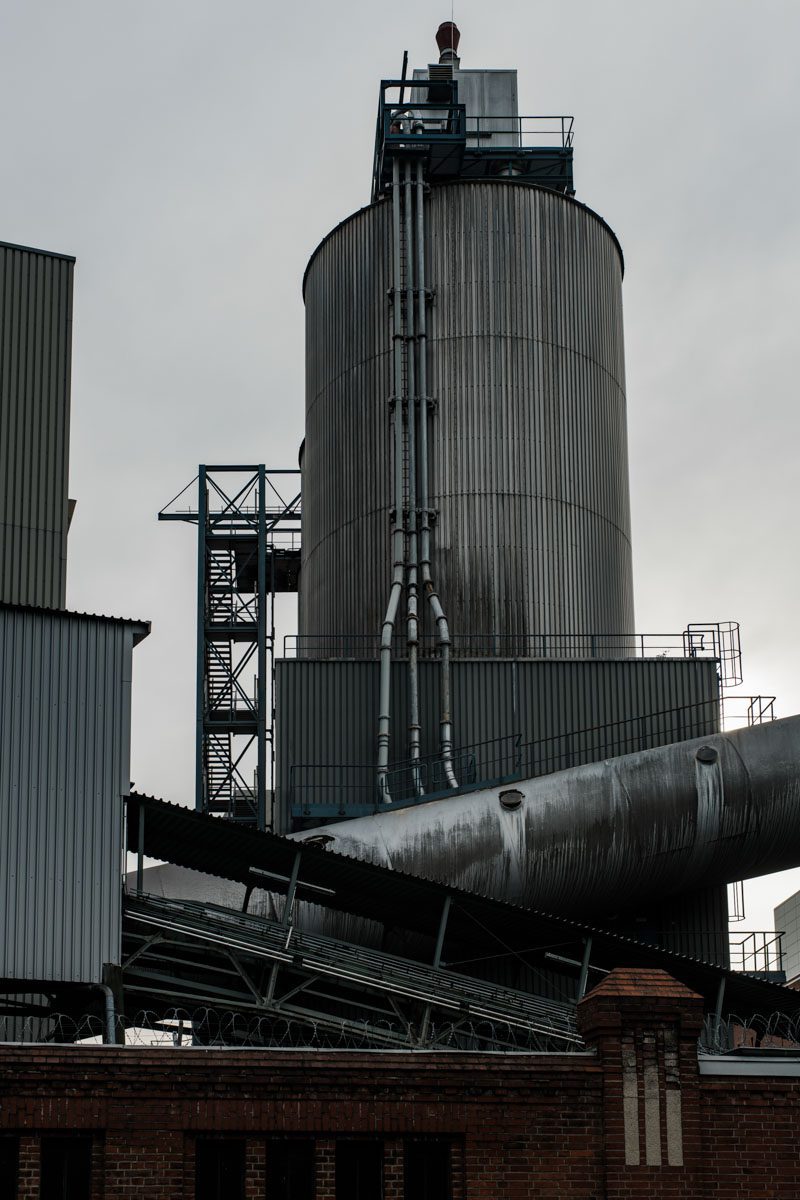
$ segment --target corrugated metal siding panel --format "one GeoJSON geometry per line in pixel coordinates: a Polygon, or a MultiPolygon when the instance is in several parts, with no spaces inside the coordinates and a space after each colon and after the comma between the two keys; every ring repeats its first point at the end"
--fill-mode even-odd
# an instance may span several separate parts
{"type": "Polygon", "coordinates": [[[727,887],[724,885],[678,896],[664,903],[660,916],[660,929],[659,944],[672,951],[726,967],[730,965],[730,953],[728,933],[729,912],[727,887]]]}
{"type": "MultiPolygon", "coordinates": [[[[433,537],[434,571],[455,634],[622,633],[634,630],[629,508],[620,257],[612,235],[590,212],[551,192],[502,183],[472,183],[433,188],[427,208],[428,284],[436,290],[429,316],[429,390],[439,403],[432,430],[432,503],[440,510],[433,537]]],[[[387,398],[391,395],[389,276],[390,207],[382,202],[346,222],[320,247],[307,275],[307,405],[301,634],[376,634],[380,629],[390,578],[387,398]]]]}
{"type": "Polygon", "coordinates": [[[0,441],[0,599],[10,602],[63,608],[65,602],[73,270],[72,260],[25,249],[0,245],[0,427],[4,433],[0,441]]]}
{"type": "MultiPolygon", "coordinates": [[[[457,660],[453,664],[453,714],[458,746],[464,748],[519,733],[523,743],[552,741],[552,753],[563,751],[566,759],[555,766],[603,759],[601,740],[588,735],[561,743],[563,735],[664,712],[670,714],[620,731],[633,742],[620,751],[644,749],[675,740],[676,714],[686,709],[690,715],[681,729],[683,738],[718,731],[718,680],[715,661],[699,659],[651,660],[484,660],[457,660]]],[[[277,832],[289,829],[288,798],[292,764],[372,764],[375,758],[379,663],[367,661],[302,660],[279,660],[276,665],[276,758],[277,832]]],[[[436,662],[420,662],[420,690],[423,756],[438,750],[439,672],[436,662]]],[[[395,661],[392,673],[391,760],[403,760],[407,752],[407,667],[395,661]]],[[[487,771],[495,757],[507,754],[507,747],[488,746],[477,753],[477,770],[487,771]]]]}
{"type": "Polygon", "coordinates": [[[392,393],[391,312],[386,294],[391,285],[390,206],[384,202],[343,224],[323,248],[324,261],[310,273],[306,283],[306,434],[303,470],[303,568],[301,573],[300,632],[372,633],[381,627],[374,614],[384,607],[389,545],[390,478],[388,401],[392,393]]]}
{"type": "Polygon", "coordinates": [[[103,963],[120,961],[120,873],[122,846],[122,797],[129,789],[131,660],[134,626],[14,611],[0,611],[0,912],[2,916],[0,976],[41,980],[100,981],[103,963]]]}

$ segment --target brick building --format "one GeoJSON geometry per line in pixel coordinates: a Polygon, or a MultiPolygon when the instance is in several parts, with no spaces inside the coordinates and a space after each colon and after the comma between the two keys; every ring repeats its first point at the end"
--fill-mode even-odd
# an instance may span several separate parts
{"type": "Polygon", "coordinates": [[[585,1049],[573,1054],[509,1054],[280,1051],[146,1047],[7,1045],[0,1050],[4,1179],[0,1194],[24,1198],[56,1196],[192,1200],[196,1197],[257,1200],[504,1200],[645,1197],[797,1197],[800,1193],[797,1134],[800,1117],[800,1061],[777,1050],[721,1056],[697,1054],[704,1009],[700,998],[659,970],[615,969],[577,1008],[585,1049]],[[67,1192],[52,1190],[56,1176],[67,1192]]]}

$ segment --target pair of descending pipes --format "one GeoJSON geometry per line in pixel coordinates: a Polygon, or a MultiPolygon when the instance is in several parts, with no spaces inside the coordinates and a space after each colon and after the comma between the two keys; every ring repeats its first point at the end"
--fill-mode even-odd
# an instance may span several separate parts
{"type": "Polygon", "coordinates": [[[379,801],[390,804],[389,767],[391,700],[391,657],[395,630],[403,589],[407,591],[407,637],[409,698],[409,755],[415,794],[422,794],[419,670],[420,585],[423,603],[429,603],[435,625],[440,667],[440,753],[445,780],[451,789],[458,786],[454,771],[450,670],[450,637],[447,619],[433,580],[431,565],[431,510],[429,506],[429,460],[428,435],[433,403],[427,393],[427,295],[425,271],[425,184],[422,160],[404,162],[402,183],[399,157],[393,160],[392,199],[393,279],[392,292],[393,395],[390,401],[391,421],[393,502],[391,544],[392,583],[381,635],[377,785],[379,801]]]}

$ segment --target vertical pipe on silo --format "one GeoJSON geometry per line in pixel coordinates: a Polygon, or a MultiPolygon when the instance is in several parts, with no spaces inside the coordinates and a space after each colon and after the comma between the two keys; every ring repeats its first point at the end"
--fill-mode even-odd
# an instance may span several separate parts
{"type": "Polygon", "coordinates": [[[405,402],[408,454],[407,511],[408,527],[407,618],[408,673],[409,689],[409,754],[414,791],[417,796],[424,792],[419,767],[421,734],[418,659],[418,570],[416,424],[417,396],[414,349],[415,343],[414,278],[414,231],[411,162],[406,162],[404,170],[404,206],[406,265],[405,289],[406,293],[405,313],[406,329],[406,393],[405,402]]]}
{"type": "Polygon", "coordinates": [[[417,344],[418,348],[418,390],[420,399],[419,452],[419,503],[421,518],[420,543],[420,567],[423,589],[433,612],[440,655],[441,714],[440,719],[440,752],[447,782],[450,787],[459,786],[453,768],[453,738],[451,714],[450,638],[448,622],[433,582],[431,568],[429,494],[428,471],[428,441],[429,399],[427,395],[427,320],[425,286],[425,245],[423,164],[418,160],[416,175],[416,239],[418,314],[417,344]]]}
{"type": "Polygon", "coordinates": [[[399,161],[395,158],[393,165],[392,206],[393,242],[393,333],[394,395],[391,400],[391,426],[394,448],[393,474],[394,496],[394,509],[391,541],[393,564],[392,584],[381,634],[377,771],[378,798],[383,802],[391,802],[387,780],[389,752],[391,703],[390,696],[392,639],[404,578],[403,475],[403,414],[402,410],[403,370],[402,294],[401,289],[401,229],[399,161]]]}

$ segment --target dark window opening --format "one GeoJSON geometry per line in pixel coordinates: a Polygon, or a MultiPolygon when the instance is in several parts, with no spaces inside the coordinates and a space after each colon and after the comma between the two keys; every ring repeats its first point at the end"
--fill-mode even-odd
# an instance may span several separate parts
{"type": "Polygon", "coordinates": [[[15,1136],[2,1135],[0,1139],[0,1200],[16,1200],[18,1184],[19,1139],[15,1136]]]}
{"type": "Polygon", "coordinates": [[[404,1164],[404,1192],[405,1200],[452,1200],[451,1153],[451,1144],[449,1140],[431,1138],[409,1141],[405,1143],[404,1164]]]}
{"type": "Polygon", "coordinates": [[[91,1200],[91,1175],[92,1137],[77,1137],[45,1137],[41,1143],[41,1171],[40,1200],[91,1200]]]}
{"type": "Polygon", "coordinates": [[[245,1200],[245,1144],[244,1140],[200,1138],[196,1143],[195,1172],[195,1200],[245,1200]]]}
{"type": "Polygon", "coordinates": [[[267,1145],[267,1179],[269,1200],[314,1200],[315,1190],[315,1143],[311,1140],[293,1139],[284,1141],[270,1141],[267,1145]]]}
{"type": "Polygon", "coordinates": [[[379,1141],[342,1140],[336,1144],[336,1200],[382,1200],[383,1192],[383,1144],[379,1141]]]}

